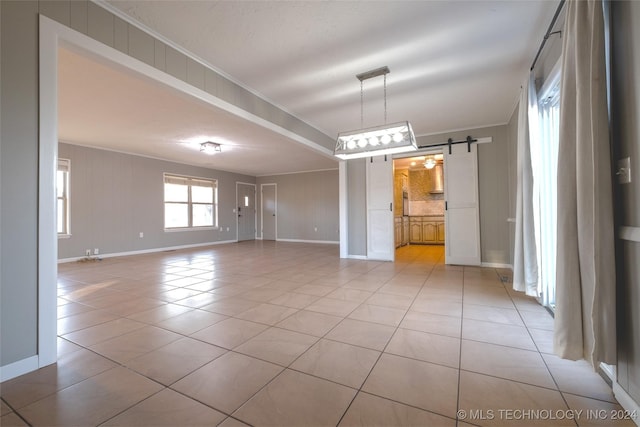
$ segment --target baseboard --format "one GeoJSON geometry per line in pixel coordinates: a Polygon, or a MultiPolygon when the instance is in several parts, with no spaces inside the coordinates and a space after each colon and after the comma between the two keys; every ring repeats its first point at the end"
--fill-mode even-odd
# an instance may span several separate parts
{"type": "Polygon", "coordinates": [[[349,259],[364,260],[368,260],[367,256],[365,255],[348,255],[347,258],[349,259]]]}
{"type": "Polygon", "coordinates": [[[615,398],[625,411],[626,411],[630,414],[637,414],[632,420],[636,425],[640,427],[640,405],[621,387],[617,381],[617,373],[616,366],[600,363],[598,372],[603,376],[606,382],[611,385],[615,398]]]}
{"type": "Polygon", "coordinates": [[[625,411],[632,414],[635,413],[636,417],[631,419],[635,424],[640,427],[640,405],[619,385],[617,381],[613,381],[613,392],[616,399],[625,411]]]}
{"type": "Polygon", "coordinates": [[[501,268],[513,270],[513,266],[511,264],[501,263],[496,263],[482,262],[481,265],[482,267],[491,268],[501,268]]]}
{"type": "MultiPolygon", "coordinates": [[[[236,243],[238,240],[227,240],[223,241],[219,241],[202,243],[159,248],[154,248],[142,250],[103,254],[91,257],[91,259],[97,259],[127,256],[144,254],[162,252],[172,250],[186,249],[230,243],[236,243]]],[[[73,262],[85,259],[87,257],[74,257],[72,258],[58,259],[58,264],[64,263],[73,262]]]]}
{"type": "Polygon", "coordinates": [[[277,238],[276,241],[283,242],[303,243],[307,243],[328,244],[338,244],[341,242],[337,241],[333,241],[313,240],[291,239],[285,239],[277,238]]]}
{"type": "Polygon", "coordinates": [[[39,360],[38,355],[35,355],[0,367],[0,382],[6,381],[36,370],[39,368],[39,360]]]}

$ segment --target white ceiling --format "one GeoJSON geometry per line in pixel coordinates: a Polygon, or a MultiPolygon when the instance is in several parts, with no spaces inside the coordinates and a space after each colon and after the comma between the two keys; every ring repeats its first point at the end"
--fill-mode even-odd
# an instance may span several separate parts
{"type": "MultiPolygon", "coordinates": [[[[188,51],[247,88],[334,138],[338,132],[360,127],[360,84],[354,75],[386,65],[391,71],[387,78],[387,121],[410,120],[417,135],[507,123],[513,110],[520,87],[559,1],[165,1],[130,1],[108,0],[107,4],[188,51]]],[[[149,83],[104,68],[99,77],[110,76],[95,88],[89,75],[79,76],[77,68],[92,67],[70,53],[61,63],[61,105],[60,134],[62,140],[133,152],[198,164],[203,157],[195,151],[184,157],[176,140],[198,131],[218,133],[237,144],[220,165],[214,155],[205,166],[259,175],[336,167],[335,161],[272,132],[149,83]],[[109,99],[123,82],[127,84],[126,97],[109,99]],[[276,153],[262,147],[281,143],[276,153]],[[285,151],[292,157],[283,159],[285,151]]],[[[384,122],[382,77],[364,81],[364,127],[384,122]]]]}

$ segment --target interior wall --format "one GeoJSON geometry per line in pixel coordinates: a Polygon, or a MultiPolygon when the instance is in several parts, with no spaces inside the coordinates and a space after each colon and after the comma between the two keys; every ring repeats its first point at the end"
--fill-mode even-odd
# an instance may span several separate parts
{"type": "Polygon", "coordinates": [[[2,221],[0,225],[1,242],[0,275],[0,366],[26,359],[37,354],[37,283],[38,265],[37,261],[38,191],[38,2],[0,1],[0,27],[1,37],[0,60],[1,72],[0,113],[2,125],[0,132],[0,201],[2,221]]]}
{"type": "Polygon", "coordinates": [[[38,20],[41,14],[203,90],[258,117],[299,135],[300,139],[333,150],[334,140],[316,129],[251,93],[163,42],[154,38],[93,2],[86,0],[15,0],[1,0],[0,4],[1,78],[0,102],[1,106],[0,177],[1,192],[0,196],[2,247],[0,295],[0,366],[20,364],[18,371],[23,370],[25,361],[37,355],[38,335],[37,325],[38,319],[38,133],[39,129],[38,20]]]}
{"type": "MultiPolygon", "coordinates": [[[[277,183],[277,240],[294,240],[328,242],[339,243],[338,184],[338,169],[334,170],[317,171],[294,174],[263,176],[256,179],[258,190],[261,184],[277,183]]],[[[261,225],[261,210],[262,202],[260,191],[257,199],[258,223],[258,236],[262,236],[261,225]]]]}
{"type": "Polygon", "coordinates": [[[58,259],[83,257],[87,249],[99,248],[101,254],[118,253],[235,240],[237,225],[234,209],[236,196],[236,181],[255,183],[254,177],[99,149],[61,143],[59,147],[59,157],[71,159],[70,186],[70,237],[58,239],[58,259]],[[206,230],[164,231],[163,173],[169,173],[187,176],[216,179],[218,183],[218,200],[219,230],[206,230]]]}
{"type": "Polygon", "coordinates": [[[640,305],[640,190],[638,170],[640,172],[640,124],[638,117],[640,102],[640,3],[633,1],[611,1],[612,56],[612,123],[614,147],[613,159],[614,163],[621,158],[630,157],[632,182],[628,184],[616,184],[616,217],[618,236],[616,243],[618,303],[617,341],[618,347],[617,382],[634,401],[637,408],[640,403],[640,313],[638,309],[640,305]]]}
{"type": "Polygon", "coordinates": [[[510,216],[509,199],[509,182],[511,178],[509,170],[509,142],[508,125],[496,126],[463,130],[440,134],[418,137],[418,146],[445,142],[449,138],[456,140],[463,140],[469,135],[473,137],[493,137],[493,143],[478,144],[478,168],[479,180],[481,260],[483,263],[492,264],[511,265],[510,248],[510,227],[507,221],[510,216]]]}
{"type": "Polygon", "coordinates": [[[348,240],[348,255],[358,257],[366,257],[367,253],[367,235],[366,220],[367,216],[366,205],[366,159],[355,159],[347,161],[346,173],[347,175],[347,198],[348,204],[347,208],[348,240]]]}

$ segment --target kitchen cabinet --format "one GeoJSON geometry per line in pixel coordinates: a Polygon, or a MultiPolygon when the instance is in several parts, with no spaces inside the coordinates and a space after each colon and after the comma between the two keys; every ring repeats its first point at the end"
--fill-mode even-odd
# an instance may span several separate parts
{"type": "Polygon", "coordinates": [[[440,216],[417,216],[409,218],[409,241],[413,244],[443,244],[445,239],[444,230],[444,217],[440,216]]]}
{"type": "Polygon", "coordinates": [[[402,246],[409,244],[409,218],[408,216],[404,216],[403,218],[402,216],[402,246]]]}
{"type": "Polygon", "coordinates": [[[397,248],[409,244],[409,217],[404,216],[402,217],[395,217],[394,220],[395,246],[397,248]]]}
{"type": "Polygon", "coordinates": [[[445,225],[444,221],[442,221],[437,223],[437,242],[441,244],[445,244],[445,225]]]}
{"type": "Polygon", "coordinates": [[[402,246],[402,217],[395,217],[394,220],[394,226],[395,246],[397,248],[401,246],[402,246]]]}

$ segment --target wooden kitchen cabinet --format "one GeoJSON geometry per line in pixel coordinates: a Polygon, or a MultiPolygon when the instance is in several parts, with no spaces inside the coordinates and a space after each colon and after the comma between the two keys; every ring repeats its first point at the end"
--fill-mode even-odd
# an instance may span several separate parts
{"type": "Polygon", "coordinates": [[[441,244],[445,244],[445,225],[444,221],[442,221],[437,223],[437,242],[441,244]]]}
{"type": "Polygon", "coordinates": [[[413,244],[444,244],[444,218],[440,217],[433,217],[425,216],[423,217],[410,217],[409,222],[409,241],[413,244]]]}
{"type": "Polygon", "coordinates": [[[415,217],[410,217],[410,225],[409,239],[410,243],[422,243],[422,222],[419,220],[413,218],[415,217]]]}
{"type": "Polygon", "coordinates": [[[395,245],[396,248],[402,246],[402,217],[395,217],[394,220],[395,245]]]}
{"type": "Polygon", "coordinates": [[[409,217],[405,216],[402,219],[402,244],[403,246],[409,244],[409,232],[410,228],[409,225],[409,217]]]}

